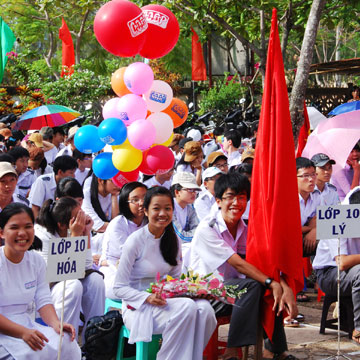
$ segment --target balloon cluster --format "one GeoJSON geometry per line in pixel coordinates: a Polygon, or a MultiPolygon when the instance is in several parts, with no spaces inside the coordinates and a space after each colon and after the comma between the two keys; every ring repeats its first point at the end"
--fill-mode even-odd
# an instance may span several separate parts
{"type": "Polygon", "coordinates": [[[98,128],[92,125],[85,125],[76,132],[74,143],[77,149],[84,153],[92,153],[100,151],[106,144],[111,146],[112,151],[99,153],[93,161],[93,170],[96,176],[102,179],[112,178],[113,182],[121,188],[125,183],[137,180],[140,171],[145,174],[150,175],[168,172],[174,166],[174,156],[171,150],[167,147],[173,139],[173,129],[183,124],[187,120],[188,108],[182,100],[173,97],[173,92],[171,88],[166,82],[154,79],[153,71],[149,65],[140,62],[136,62],[126,67],[120,68],[112,75],[111,84],[114,91],[118,96],[107,101],[103,108],[103,120],[98,128]]]}
{"type": "Polygon", "coordinates": [[[97,39],[102,46],[109,52],[117,56],[126,57],[131,57],[137,54],[149,59],[159,58],[170,52],[176,44],[179,36],[179,25],[177,20],[173,13],[164,6],[154,4],[145,6],[141,8],[129,1],[125,0],[113,0],[103,5],[98,11],[94,20],[94,32],[97,39]]]}

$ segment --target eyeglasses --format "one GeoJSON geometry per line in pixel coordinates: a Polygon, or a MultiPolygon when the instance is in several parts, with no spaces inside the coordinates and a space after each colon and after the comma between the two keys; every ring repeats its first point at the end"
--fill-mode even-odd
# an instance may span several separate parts
{"type": "Polygon", "coordinates": [[[219,169],[226,169],[224,168],[228,167],[228,163],[222,163],[224,164],[220,164],[214,165],[214,166],[219,169]]]}
{"type": "Polygon", "coordinates": [[[144,202],[144,198],[133,198],[129,200],[128,199],[128,203],[130,203],[135,205],[139,205],[141,201],[142,203],[144,202]]]}
{"type": "Polygon", "coordinates": [[[186,192],[192,193],[196,193],[200,190],[196,189],[183,188],[180,190],[188,191],[186,192]]]}
{"type": "Polygon", "coordinates": [[[229,195],[222,197],[222,200],[224,200],[228,202],[234,202],[235,198],[238,202],[247,202],[247,195],[241,194],[237,195],[229,195]]]}
{"type": "Polygon", "coordinates": [[[311,173],[313,174],[309,174],[297,175],[297,177],[302,178],[308,180],[315,178],[316,178],[316,173],[311,173]]]}

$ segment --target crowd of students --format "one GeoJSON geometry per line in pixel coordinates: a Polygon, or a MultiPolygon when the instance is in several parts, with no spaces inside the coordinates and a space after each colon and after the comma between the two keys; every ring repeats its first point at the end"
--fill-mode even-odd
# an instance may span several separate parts
{"type": "MultiPolygon", "coordinates": [[[[291,320],[297,317],[296,301],[285,278],[278,282],[246,262],[247,223],[249,219],[251,175],[256,143],[255,139],[243,139],[236,129],[216,129],[214,138],[204,136],[199,129],[192,129],[184,135],[176,134],[169,146],[176,160],[173,168],[166,173],[150,177],[144,176],[119,188],[109,179],[99,179],[91,171],[92,156],[80,153],[74,146],[74,137],[78,128],[71,128],[65,140],[63,129],[47,127],[14,142],[12,148],[0,155],[0,226],[3,245],[0,249],[1,288],[0,307],[0,359],[19,359],[36,358],[53,359],[56,353],[63,282],[47,284],[44,278],[49,242],[52,237],[87,236],[88,244],[85,279],[66,281],[64,306],[65,338],[63,345],[63,359],[76,359],[82,356],[74,338],[79,335],[80,311],[86,319],[103,314],[105,298],[121,299],[124,322],[130,331],[130,343],[150,340],[153,333],[161,333],[163,340],[157,359],[202,359],[202,353],[216,326],[216,315],[231,314],[228,344],[223,359],[237,359],[238,347],[256,344],[260,297],[267,288],[272,291],[276,316],[273,340],[265,339],[264,359],[296,359],[288,354],[282,316],[283,309],[291,320]],[[229,284],[248,289],[246,294],[237,300],[234,307],[227,305],[215,310],[207,300],[180,298],[165,299],[145,291],[158,275],[178,277],[189,269],[202,274],[213,273],[229,284]],[[42,317],[46,328],[33,320],[42,317]]],[[[319,286],[331,292],[325,269],[335,267],[336,257],[330,259],[327,245],[317,244],[315,233],[315,206],[339,203],[337,188],[330,183],[333,161],[324,154],[317,154],[311,159],[300,158],[296,159],[302,229],[304,236],[304,255],[316,255],[314,266],[319,277],[319,286]]],[[[355,192],[359,182],[360,168],[353,161],[355,151],[359,160],[360,152],[357,144],[349,157],[349,167],[338,178],[346,193],[345,179],[353,175],[348,188],[355,192]]],[[[360,338],[360,328],[356,327],[354,338],[360,338]]],[[[342,260],[346,269],[354,262],[342,260]]]]}

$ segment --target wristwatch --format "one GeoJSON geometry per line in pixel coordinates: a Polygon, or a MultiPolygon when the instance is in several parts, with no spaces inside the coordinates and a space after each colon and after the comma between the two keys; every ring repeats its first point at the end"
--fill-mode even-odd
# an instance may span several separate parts
{"type": "Polygon", "coordinates": [[[265,281],[265,286],[268,290],[269,289],[271,284],[273,280],[273,279],[269,277],[269,279],[268,277],[265,281]]]}

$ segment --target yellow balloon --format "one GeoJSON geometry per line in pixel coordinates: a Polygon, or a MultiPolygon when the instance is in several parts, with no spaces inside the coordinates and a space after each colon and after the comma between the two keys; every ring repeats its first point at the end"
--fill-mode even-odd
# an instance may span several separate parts
{"type": "Polygon", "coordinates": [[[174,134],[175,133],[172,133],[169,138],[168,140],[161,144],[159,144],[167,147],[168,147],[172,141],[174,134]]]}
{"type": "Polygon", "coordinates": [[[127,145],[131,145],[127,137],[126,139],[122,144],[118,145],[113,145],[111,146],[113,150],[120,149],[127,145]]]}
{"type": "Polygon", "coordinates": [[[142,151],[135,148],[130,145],[126,144],[122,144],[121,147],[114,150],[112,157],[113,164],[119,171],[128,172],[135,170],[141,164],[143,157],[142,151]]]}

